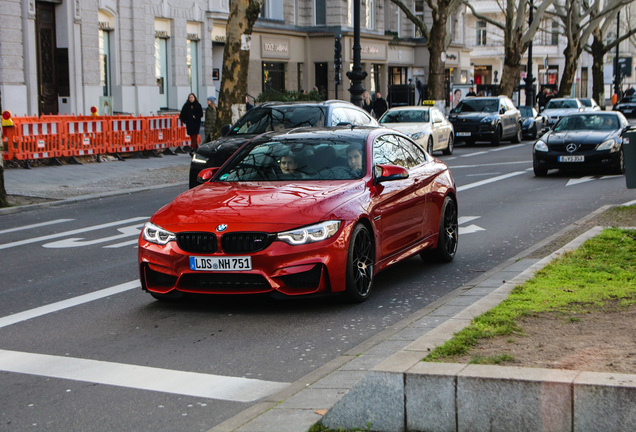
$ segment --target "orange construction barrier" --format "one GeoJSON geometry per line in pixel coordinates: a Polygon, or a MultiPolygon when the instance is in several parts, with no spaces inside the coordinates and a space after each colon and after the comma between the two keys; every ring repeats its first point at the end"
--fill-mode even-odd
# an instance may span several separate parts
{"type": "Polygon", "coordinates": [[[147,126],[145,144],[145,149],[148,150],[166,149],[175,146],[173,136],[173,125],[176,125],[177,117],[173,116],[154,116],[145,120],[147,126]]]}
{"type": "Polygon", "coordinates": [[[108,121],[109,125],[109,136],[106,149],[108,153],[136,152],[144,149],[145,120],[139,116],[139,118],[124,116],[126,117],[109,117],[108,121]]]}
{"type": "Polygon", "coordinates": [[[64,136],[63,123],[58,121],[40,121],[33,117],[14,119],[15,123],[15,127],[13,139],[14,147],[12,151],[11,159],[24,160],[54,158],[62,155],[63,141],[64,136]]]}
{"type": "Polygon", "coordinates": [[[173,145],[177,147],[190,146],[191,143],[189,135],[187,135],[186,127],[184,123],[182,123],[178,116],[174,116],[175,120],[175,127],[173,130],[174,134],[173,145]]]}
{"type": "Polygon", "coordinates": [[[66,157],[105,154],[106,146],[107,129],[107,121],[90,116],[88,120],[82,120],[70,119],[65,121],[66,127],[66,144],[61,154],[66,157]]]}

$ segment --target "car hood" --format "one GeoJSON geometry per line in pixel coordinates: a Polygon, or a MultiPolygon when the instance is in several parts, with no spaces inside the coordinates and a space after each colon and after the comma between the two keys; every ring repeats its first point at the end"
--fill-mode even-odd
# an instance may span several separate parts
{"type": "Polygon", "coordinates": [[[593,131],[585,130],[581,131],[552,132],[547,135],[547,145],[557,145],[574,142],[582,145],[587,144],[599,144],[609,138],[618,136],[619,135],[618,131],[593,131]]]}
{"type": "Polygon", "coordinates": [[[542,112],[543,114],[551,117],[556,116],[560,116],[558,117],[571,113],[578,112],[580,111],[576,108],[565,108],[561,109],[544,109],[542,112]]]}
{"type": "MultiPolygon", "coordinates": [[[[234,135],[222,137],[214,141],[203,144],[201,144],[195,152],[208,159],[218,159],[218,155],[222,155],[223,162],[245,143],[257,135],[252,134],[245,134],[241,135],[234,135]]],[[[213,166],[221,166],[219,165],[210,165],[213,166]]]]}
{"type": "Polygon", "coordinates": [[[454,113],[449,116],[449,120],[471,120],[476,121],[486,117],[490,117],[497,116],[497,112],[486,112],[480,111],[480,112],[454,113]]]}
{"type": "Polygon", "coordinates": [[[396,130],[409,135],[416,133],[421,133],[430,130],[430,125],[426,123],[383,123],[382,126],[396,130]]]}
{"type": "Polygon", "coordinates": [[[256,182],[237,183],[233,182],[208,182],[181,194],[173,201],[158,211],[152,218],[152,222],[168,230],[176,232],[197,230],[213,231],[218,224],[228,224],[231,231],[250,231],[259,230],[271,232],[307,225],[321,221],[336,209],[346,203],[351,203],[365,191],[365,179],[356,181],[312,182],[278,182],[274,183],[256,182]]]}

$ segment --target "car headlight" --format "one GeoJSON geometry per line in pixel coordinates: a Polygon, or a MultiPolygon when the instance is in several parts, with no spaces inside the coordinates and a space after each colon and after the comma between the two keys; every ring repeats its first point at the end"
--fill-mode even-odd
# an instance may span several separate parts
{"type": "Polygon", "coordinates": [[[277,240],[285,242],[291,245],[299,245],[317,242],[330,238],[337,233],[341,222],[339,221],[327,221],[317,224],[284,232],[278,233],[277,240]]]}
{"type": "Polygon", "coordinates": [[[148,221],[144,226],[142,233],[142,237],[147,241],[155,244],[164,245],[171,241],[176,240],[176,235],[148,221]]]}
{"type": "Polygon", "coordinates": [[[526,119],[523,123],[524,126],[529,126],[527,127],[531,126],[534,121],[533,119],[526,119]]]}
{"type": "Polygon", "coordinates": [[[480,121],[483,123],[489,123],[494,124],[496,121],[496,116],[487,116],[480,121]]]}
{"type": "Polygon", "coordinates": [[[425,133],[423,132],[419,132],[411,134],[411,138],[415,140],[417,140],[425,136],[425,133]]]}
{"type": "Polygon", "coordinates": [[[540,140],[538,140],[535,144],[534,146],[534,150],[537,151],[542,152],[546,152],[549,150],[547,145],[544,141],[540,140]]]}
{"type": "Polygon", "coordinates": [[[207,164],[208,158],[201,155],[195,152],[192,157],[192,162],[195,163],[207,164]]]}
{"type": "Polygon", "coordinates": [[[600,144],[596,149],[597,151],[608,150],[611,152],[615,152],[620,150],[620,144],[617,140],[613,139],[609,139],[600,144]]]}

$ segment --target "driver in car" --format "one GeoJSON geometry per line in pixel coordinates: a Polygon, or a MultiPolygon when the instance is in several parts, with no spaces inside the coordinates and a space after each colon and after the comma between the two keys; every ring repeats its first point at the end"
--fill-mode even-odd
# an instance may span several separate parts
{"type": "Polygon", "coordinates": [[[361,176],[363,171],[363,158],[361,146],[353,144],[348,147],[347,152],[347,158],[350,169],[351,169],[356,177],[361,176]]]}

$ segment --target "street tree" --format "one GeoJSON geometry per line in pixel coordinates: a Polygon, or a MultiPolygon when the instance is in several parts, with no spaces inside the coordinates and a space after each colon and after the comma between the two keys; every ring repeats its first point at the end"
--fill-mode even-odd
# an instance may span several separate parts
{"type": "Polygon", "coordinates": [[[218,110],[215,135],[217,135],[221,125],[232,124],[244,111],[247,86],[251,39],[253,27],[260,13],[264,0],[229,0],[229,13],[226,31],[226,38],[223,57],[222,76],[219,97],[218,110]]]}
{"type": "MultiPolygon", "coordinates": [[[[592,97],[602,105],[605,100],[604,69],[604,59],[606,54],[614,50],[618,44],[636,35],[636,28],[632,28],[631,23],[627,20],[625,20],[626,27],[618,39],[615,36],[612,40],[607,36],[614,28],[618,11],[614,13],[606,16],[604,20],[596,26],[592,33],[593,37],[592,43],[585,46],[585,50],[591,54],[593,59],[592,70],[592,78],[593,82],[592,97]]],[[[626,16],[631,16],[628,12],[626,16]]]]}
{"type": "Polygon", "coordinates": [[[432,24],[430,29],[402,0],[390,0],[403,11],[408,18],[417,28],[425,39],[429,54],[429,72],[427,86],[429,98],[435,100],[443,100],[446,96],[446,92],[444,75],[445,71],[445,63],[442,59],[442,54],[450,44],[452,39],[451,35],[447,31],[447,24],[449,17],[456,13],[463,0],[424,0],[431,11],[432,24]]]}
{"type": "Polygon", "coordinates": [[[490,16],[479,13],[474,6],[480,0],[466,0],[465,3],[476,18],[483,20],[501,30],[504,36],[504,64],[500,84],[500,94],[511,97],[515,89],[519,85],[522,67],[521,62],[530,44],[540,27],[540,23],[547,10],[555,0],[543,0],[539,5],[534,5],[532,1],[524,0],[498,0],[497,3],[505,20],[502,21],[490,16]],[[531,6],[533,10],[533,19],[532,24],[528,24],[528,13],[531,6]]]}
{"type": "Polygon", "coordinates": [[[567,0],[554,2],[554,14],[560,21],[567,43],[564,53],[565,65],[556,97],[566,97],[570,96],[575,79],[580,56],[586,45],[599,25],[609,16],[616,16],[617,11],[634,0],[583,0],[582,0],[567,0]]]}

